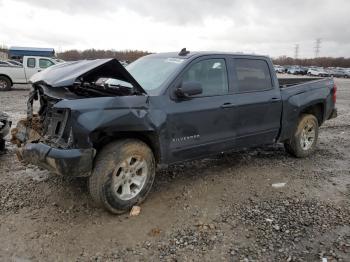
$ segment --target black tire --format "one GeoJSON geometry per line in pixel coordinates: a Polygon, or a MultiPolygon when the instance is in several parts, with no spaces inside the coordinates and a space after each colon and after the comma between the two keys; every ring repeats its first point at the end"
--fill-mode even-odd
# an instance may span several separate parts
{"type": "Polygon", "coordinates": [[[105,208],[110,212],[114,214],[120,214],[128,211],[134,206],[143,202],[151,189],[155,176],[155,163],[154,156],[151,149],[147,145],[141,141],[133,139],[126,139],[113,142],[104,147],[98,154],[96,158],[92,174],[89,178],[89,189],[92,199],[100,206],[105,208]],[[144,176],[142,186],[138,187],[130,182],[127,177],[133,176],[135,178],[144,176]],[[139,192],[130,199],[122,198],[124,187],[129,185],[129,192],[130,196],[137,191],[139,192]],[[138,170],[133,169],[133,163],[142,163],[143,167],[138,170]],[[132,186],[137,187],[137,189],[132,189],[132,186]],[[136,170],[134,172],[129,170],[136,170]]]}
{"type": "Polygon", "coordinates": [[[0,76],[0,91],[7,91],[11,90],[12,86],[12,84],[9,78],[5,76],[0,76]]]}
{"type": "MultiPolygon", "coordinates": [[[[302,114],[299,119],[297,127],[292,136],[291,139],[285,142],[284,146],[287,152],[292,155],[299,158],[303,158],[308,156],[314,152],[317,144],[319,127],[317,118],[311,114],[302,114]],[[314,131],[312,142],[310,142],[310,139],[306,139],[310,144],[306,144],[302,142],[306,140],[303,138],[303,131],[308,130],[311,125],[314,131]]],[[[305,131],[308,132],[310,131],[305,131]]]]}

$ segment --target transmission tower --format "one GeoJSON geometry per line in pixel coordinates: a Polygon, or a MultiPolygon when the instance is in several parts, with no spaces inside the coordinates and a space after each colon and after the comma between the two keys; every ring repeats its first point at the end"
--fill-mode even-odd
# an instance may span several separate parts
{"type": "Polygon", "coordinates": [[[314,46],[315,52],[315,57],[316,59],[319,55],[321,47],[321,40],[319,37],[317,40],[316,38],[315,44],[315,48],[314,46]]]}
{"type": "Polygon", "coordinates": [[[298,59],[299,55],[299,44],[296,44],[295,47],[295,51],[294,58],[297,59],[298,59]]]}

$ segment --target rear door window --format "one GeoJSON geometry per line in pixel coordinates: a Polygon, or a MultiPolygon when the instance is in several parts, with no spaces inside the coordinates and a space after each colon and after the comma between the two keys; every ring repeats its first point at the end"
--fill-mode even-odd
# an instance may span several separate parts
{"type": "Polygon", "coordinates": [[[36,64],[35,58],[28,58],[27,61],[27,67],[30,68],[35,68],[36,64]]]}
{"type": "Polygon", "coordinates": [[[272,89],[273,85],[272,84],[272,80],[270,72],[269,67],[266,61],[257,59],[253,59],[235,58],[234,61],[234,77],[238,91],[238,93],[253,92],[263,91],[272,89]]]}

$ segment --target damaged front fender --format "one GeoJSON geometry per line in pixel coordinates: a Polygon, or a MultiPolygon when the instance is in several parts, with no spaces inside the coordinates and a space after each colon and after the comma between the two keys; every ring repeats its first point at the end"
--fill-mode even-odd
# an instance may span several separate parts
{"type": "Polygon", "coordinates": [[[68,109],[70,112],[70,120],[68,121],[68,125],[73,131],[73,135],[75,139],[75,145],[79,147],[93,146],[96,142],[91,134],[102,133],[107,136],[113,137],[114,133],[127,132],[156,132],[157,128],[154,121],[151,116],[152,110],[149,109],[148,96],[125,96],[123,97],[111,97],[89,98],[78,100],[62,100],[53,106],[57,109],[68,109]]]}

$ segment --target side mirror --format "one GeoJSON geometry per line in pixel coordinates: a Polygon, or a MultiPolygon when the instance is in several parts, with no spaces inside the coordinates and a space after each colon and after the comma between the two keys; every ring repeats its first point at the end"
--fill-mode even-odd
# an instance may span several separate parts
{"type": "Polygon", "coordinates": [[[196,95],[200,94],[204,91],[203,90],[201,86],[201,83],[197,81],[189,81],[187,82],[182,82],[180,86],[176,89],[175,93],[177,97],[181,98],[185,98],[196,95]]]}

